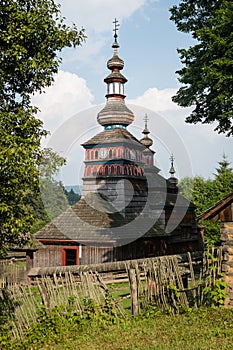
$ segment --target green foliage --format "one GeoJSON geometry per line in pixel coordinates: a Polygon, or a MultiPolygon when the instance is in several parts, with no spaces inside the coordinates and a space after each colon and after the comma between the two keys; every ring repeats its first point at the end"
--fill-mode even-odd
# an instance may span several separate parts
{"type": "Polygon", "coordinates": [[[46,135],[41,122],[35,118],[38,109],[30,105],[31,95],[37,91],[42,92],[45,87],[52,84],[54,75],[58,70],[61,60],[57,55],[63,48],[80,45],[85,38],[83,29],[79,31],[75,25],[68,27],[61,15],[59,6],[52,0],[2,0],[0,6],[0,38],[1,44],[0,77],[0,93],[1,97],[0,108],[0,168],[1,172],[0,193],[0,256],[4,254],[7,248],[12,244],[25,245],[31,237],[28,233],[33,222],[33,217],[26,200],[39,189],[39,174],[38,169],[41,159],[40,143],[42,136],[46,135]]]}
{"type": "Polygon", "coordinates": [[[46,148],[42,152],[42,158],[39,167],[39,172],[40,176],[38,189],[30,196],[28,196],[26,202],[30,209],[34,219],[30,232],[33,233],[37,232],[39,229],[66,210],[68,207],[68,203],[63,184],[60,181],[56,180],[56,175],[58,172],[60,167],[65,164],[65,159],[61,157],[55,152],[50,149],[46,148]]]}
{"type": "Polygon", "coordinates": [[[198,349],[207,350],[217,347],[219,350],[232,349],[233,325],[233,313],[231,309],[217,308],[203,308],[183,314],[175,315],[166,315],[159,313],[149,317],[134,317],[116,325],[110,325],[105,331],[96,324],[85,322],[85,326],[81,326],[73,320],[67,320],[61,316],[61,321],[63,325],[60,330],[61,332],[59,336],[51,333],[51,339],[43,335],[47,333],[46,329],[41,330],[41,338],[38,337],[38,342],[19,342],[11,346],[5,347],[5,349],[55,349],[80,349],[85,350],[93,349],[97,350],[108,349],[114,350],[125,349],[136,349],[140,350],[151,349],[165,350],[190,349],[198,349]]]}
{"type": "Polygon", "coordinates": [[[70,191],[65,190],[65,194],[67,198],[70,205],[72,205],[79,201],[81,197],[80,195],[74,192],[72,188],[71,189],[70,191]]]}
{"type": "Polygon", "coordinates": [[[221,243],[220,238],[220,221],[212,222],[209,220],[201,220],[200,219],[199,224],[205,227],[204,234],[204,240],[206,248],[212,247],[215,246],[220,246],[221,243]]]}
{"type": "Polygon", "coordinates": [[[13,109],[8,108],[3,110],[0,106],[0,167],[1,171],[0,192],[0,254],[8,244],[17,244],[22,245],[26,243],[28,239],[27,233],[32,222],[32,217],[24,201],[28,195],[37,189],[38,183],[38,172],[35,165],[39,163],[40,159],[40,140],[44,132],[42,128],[42,123],[33,117],[31,109],[26,110],[19,107],[13,109]]]}
{"type": "Polygon", "coordinates": [[[82,314],[82,319],[87,320],[98,324],[98,326],[105,327],[112,324],[116,324],[118,321],[118,312],[116,306],[116,302],[113,298],[109,291],[108,291],[105,296],[104,305],[100,305],[96,303],[91,299],[86,299],[84,300],[85,310],[83,316],[82,314]]]}
{"type": "Polygon", "coordinates": [[[204,304],[207,304],[205,305],[210,306],[219,307],[224,305],[224,302],[226,298],[226,293],[227,283],[223,281],[220,277],[222,276],[220,274],[213,284],[206,286],[203,291],[204,295],[204,304]]]}
{"type": "Polygon", "coordinates": [[[2,55],[1,55],[0,78],[0,92],[3,104],[12,105],[19,103],[24,106],[29,104],[30,100],[30,95],[36,91],[42,91],[44,87],[51,85],[53,81],[53,75],[57,72],[61,60],[56,54],[65,47],[80,45],[85,38],[83,29],[79,31],[75,25],[70,28],[65,24],[65,20],[60,13],[60,7],[56,4],[54,0],[2,0],[0,7],[0,36],[2,55]]]}
{"type": "MultiPolygon", "coordinates": [[[[209,179],[205,179],[201,177],[197,176],[193,178],[189,178],[187,177],[181,180],[179,186],[181,195],[182,194],[196,205],[196,215],[198,216],[222,199],[228,194],[233,191],[233,172],[225,154],[223,154],[222,160],[218,162],[219,166],[216,170],[213,180],[209,179]]],[[[206,220],[204,221],[200,221],[201,225],[205,226],[205,231],[204,236],[206,245],[211,246],[215,245],[216,246],[220,244],[220,222],[211,222],[206,220]]]]}
{"type": "MultiPolygon", "coordinates": [[[[98,327],[102,332],[105,328],[118,323],[119,317],[118,313],[116,309],[116,303],[108,292],[103,305],[98,304],[92,299],[84,299],[84,309],[83,313],[77,313],[72,310],[74,296],[69,299],[69,304],[68,308],[62,306],[56,307],[50,312],[43,306],[40,310],[36,323],[34,324],[27,330],[21,346],[16,346],[16,349],[32,348],[34,346],[41,347],[46,344],[47,345],[56,342],[62,342],[62,339],[67,337],[67,329],[71,332],[80,334],[89,327],[98,327]]],[[[14,344],[8,340],[8,345],[11,344],[14,349],[14,344]]]]}
{"type": "Polygon", "coordinates": [[[186,122],[193,123],[209,123],[218,122],[215,130],[219,133],[226,133],[227,137],[233,135],[233,125],[232,118],[233,110],[232,93],[233,79],[232,74],[233,62],[232,58],[233,54],[232,40],[233,26],[233,3],[229,0],[220,0],[212,1],[204,0],[199,0],[194,3],[192,0],[182,0],[179,6],[175,6],[170,10],[172,14],[171,18],[175,23],[179,31],[190,33],[196,39],[195,44],[187,49],[179,49],[180,58],[185,67],[176,72],[179,74],[179,80],[183,85],[173,98],[173,101],[184,107],[191,106],[195,107],[189,117],[187,117],[186,122]]]}

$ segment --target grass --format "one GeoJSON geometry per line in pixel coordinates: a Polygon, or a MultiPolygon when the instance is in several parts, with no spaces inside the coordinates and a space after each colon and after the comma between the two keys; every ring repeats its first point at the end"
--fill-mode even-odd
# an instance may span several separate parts
{"type": "Polygon", "coordinates": [[[120,304],[126,314],[129,315],[131,314],[131,301],[129,295],[130,297],[130,289],[129,284],[128,282],[125,282],[121,283],[113,285],[108,285],[108,288],[114,300],[119,300],[119,304],[120,304]]]}
{"type": "Polygon", "coordinates": [[[233,310],[229,310],[222,308],[200,308],[202,309],[187,312],[183,314],[175,315],[167,315],[155,312],[143,317],[131,318],[122,321],[117,324],[103,327],[95,323],[87,322],[81,326],[70,323],[69,325],[65,324],[55,342],[50,339],[46,345],[29,347],[32,349],[40,349],[63,350],[67,349],[86,350],[149,350],[153,349],[164,350],[228,350],[233,349],[233,310]]]}

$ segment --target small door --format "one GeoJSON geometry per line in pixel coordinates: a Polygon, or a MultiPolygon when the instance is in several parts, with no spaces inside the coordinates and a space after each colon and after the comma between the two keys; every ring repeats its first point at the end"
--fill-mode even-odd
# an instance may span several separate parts
{"type": "Polygon", "coordinates": [[[69,247],[63,247],[62,250],[62,266],[78,265],[78,248],[76,247],[73,248],[69,247]]]}

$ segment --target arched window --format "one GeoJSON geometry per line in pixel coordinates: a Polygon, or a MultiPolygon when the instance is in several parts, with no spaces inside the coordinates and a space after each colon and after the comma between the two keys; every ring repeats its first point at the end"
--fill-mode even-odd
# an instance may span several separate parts
{"type": "Polygon", "coordinates": [[[110,169],[110,172],[112,176],[114,173],[114,166],[112,165],[110,169]]]}
{"type": "Polygon", "coordinates": [[[96,149],[95,154],[95,159],[98,159],[98,151],[96,149]]]}
{"type": "Polygon", "coordinates": [[[113,153],[111,148],[109,151],[109,158],[112,158],[112,155],[113,153]]]}
{"type": "Polygon", "coordinates": [[[93,149],[90,153],[90,158],[93,159],[94,159],[94,153],[93,149]]]}

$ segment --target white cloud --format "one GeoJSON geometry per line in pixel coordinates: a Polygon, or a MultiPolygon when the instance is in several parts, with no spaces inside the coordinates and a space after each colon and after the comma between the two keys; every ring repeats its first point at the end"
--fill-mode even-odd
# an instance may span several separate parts
{"type": "Polygon", "coordinates": [[[61,9],[62,15],[66,17],[68,20],[78,24],[80,26],[82,26],[88,30],[93,30],[96,32],[103,32],[108,31],[112,29],[112,20],[116,17],[120,21],[130,17],[132,14],[145,4],[148,0],[87,0],[83,1],[71,0],[57,0],[57,2],[61,4],[61,9]]]}
{"type": "Polygon", "coordinates": [[[143,95],[138,97],[135,99],[129,101],[130,103],[143,106],[151,109],[155,111],[160,112],[167,110],[176,110],[180,109],[180,107],[172,101],[172,96],[174,96],[177,90],[175,89],[168,88],[159,90],[160,89],[154,88],[149,88],[149,89],[145,91],[143,95]]]}
{"type": "Polygon", "coordinates": [[[120,24],[131,16],[144,5],[151,2],[151,0],[118,0],[116,3],[116,0],[87,0],[83,1],[71,0],[56,0],[61,6],[61,13],[66,19],[69,25],[74,22],[79,28],[83,27],[87,36],[87,42],[83,45],[81,51],[78,47],[71,56],[69,51],[63,53],[64,62],[82,62],[86,64],[90,64],[97,69],[103,69],[103,58],[98,56],[103,48],[109,40],[109,33],[113,33],[113,21],[116,17],[120,24]]]}
{"type": "MultiPolygon", "coordinates": [[[[165,120],[169,122],[172,127],[179,135],[183,142],[188,153],[189,153],[194,173],[194,175],[201,175],[205,177],[211,177],[218,162],[222,157],[224,151],[229,157],[229,161],[233,163],[232,152],[232,139],[219,134],[213,130],[217,124],[189,124],[185,122],[186,117],[191,113],[192,108],[183,108],[172,102],[171,97],[175,95],[177,89],[164,89],[150,88],[142,95],[133,100],[128,101],[129,103],[144,107],[156,112],[165,120]]],[[[156,137],[160,138],[159,126],[156,119],[153,118],[153,113],[148,112],[149,120],[149,129],[154,135],[156,137]]],[[[172,151],[175,155],[178,151],[175,147],[172,151]]],[[[156,150],[156,140],[154,146],[156,150]]],[[[158,158],[160,157],[158,153],[158,158]]]]}
{"type": "Polygon", "coordinates": [[[45,129],[52,131],[56,129],[62,123],[76,113],[80,111],[90,107],[92,104],[93,96],[89,89],[85,80],[77,75],[69,72],[65,72],[60,70],[55,77],[54,84],[50,87],[46,88],[45,93],[41,94],[37,94],[33,96],[32,100],[33,104],[39,108],[41,112],[37,115],[42,121],[43,119],[45,129]]]}

